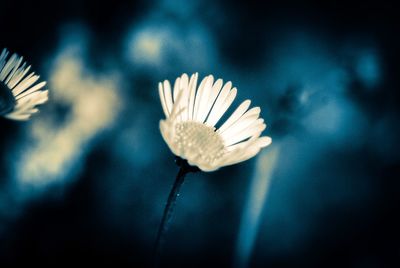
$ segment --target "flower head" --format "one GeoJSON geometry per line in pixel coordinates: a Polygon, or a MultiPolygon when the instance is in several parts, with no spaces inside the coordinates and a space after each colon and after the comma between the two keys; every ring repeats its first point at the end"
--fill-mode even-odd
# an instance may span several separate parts
{"type": "Polygon", "coordinates": [[[159,84],[159,93],[162,106],[166,119],[160,121],[161,134],[171,150],[176,155],[187,160],[190,165],[195,166],[204,171],[212,171],[224,166],[231,165],[247,160],[256,155],[260,149],[269,145],[272,141],[270,137],[259,137],[266,126],[263,119],[259,118],[260,108],[256,107],[249,109],[251,101],[247,100],[241,103],[228,119],[216,130],[216,125],[235,99],[238,90],[232,87],[232,82],[223,83],[222,79],[215,80],[212,75],[205,77],[197,88],[198,73],[189,76],[184,74],[176,79],[173,90],[168,80],[159,84]]]}
{"type": "Polygon", "coordinates": [[[46,82],[42,82],[35,84],[40,77],[32,72],[27,75],[31,66],[26,67],[26,62],[23,62],[23,57],[20,57],[16,54],[14,54],[8,59],[9,52],[4,48],[0,56],[0,115],[10,119],[19,120],[28,120],[32,114],[38,112],[36,106],[45,103],[48,99],[48,90],[41,90],[45,86],[46,82]]]}

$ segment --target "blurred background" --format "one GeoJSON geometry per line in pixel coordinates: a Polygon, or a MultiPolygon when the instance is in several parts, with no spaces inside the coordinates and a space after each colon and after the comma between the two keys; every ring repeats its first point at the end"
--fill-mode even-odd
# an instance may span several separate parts
{"type": "Polygon", "coordinates": [[[183,73],[199,72],[200,78],[210,74],[233,83],[238,89],[238,96],[229,112],[249,97],[253,106],[260,106],[268,127],[264,134],[273,137],[273,144],[251,160],[210,173],[190,173],[182,188],[170,229],[167,235],[161,265],[179,267],[400,267],[399,203],[400,199],[399,102],[399,30],[395,5],[381,1],[354,1],[341,5],[335,1],[293,3],[289,2],[184,0],[118,1],[22,1],[0,0],[0,47],[22,55],[47,84],[51,99],[30,122],[13,122],[0,117],[0,264],[107,264],[146,267],[151,264],[153,245],[165,202],[178,170],[173,156],[159,134],[158,123],[164,117],[158,97],[157,83],[166,79],[172,81],[183,73]]]}

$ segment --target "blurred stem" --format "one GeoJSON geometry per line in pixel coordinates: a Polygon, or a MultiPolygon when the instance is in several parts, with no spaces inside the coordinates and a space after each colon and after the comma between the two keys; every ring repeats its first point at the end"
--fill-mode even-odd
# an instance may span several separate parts
{"type": "Polygon", "coordinates": [[[185,176],[190,171],[183,165],[182,165],[177,175],[173,186],[168,197],[167,203],[164,209],[163,215],[158,231],[156,240],[154,266],[158,267],[159,260],[166,233],[168,230],[169,226],[172,216],[176,201],[177,196],[179,195],[179,191],[184,181],[185,176]]]}

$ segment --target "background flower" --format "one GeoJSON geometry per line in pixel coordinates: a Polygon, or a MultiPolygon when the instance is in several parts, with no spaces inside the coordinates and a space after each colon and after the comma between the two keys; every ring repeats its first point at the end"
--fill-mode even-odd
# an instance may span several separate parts
{"type": "Polygon", "coordinates": [[[0,55],[0,82],[1,98],[0,102],[5,106],[0,108],[0,114],[7,118],[17,120],[28,120],[31,116],[33,114],[39,111],[35,106],[45,103],[48,99],[48,90],[41,90],[45,86],[46,82],[35,83],[39,80],[39,76],[34,74],[33,72],[29,73],[31,66],[27,66],[26,62],[23,62],[23,58],[14,53],[10,58],[7,49],[3,49],[0,55]]]}

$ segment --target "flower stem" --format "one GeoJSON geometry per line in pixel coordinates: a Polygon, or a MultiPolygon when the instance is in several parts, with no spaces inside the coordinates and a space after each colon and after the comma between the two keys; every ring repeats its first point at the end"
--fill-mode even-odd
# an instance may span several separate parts
{"type": "Polygon", "coordinates": [[[176,177],[175,181],[168,198],[166,205],[164,209],[163,215],[158,231],[156,241],[155,249],[154,266],[158,267],[159,260],[162,248],[164,241],[165,235],[169,227],[170,220],[171,220],[176,201],[177,196],[179,196],[179,191],[184,181],[185,175],[190,171],[183,165],[182,165],[176,177]]]}

